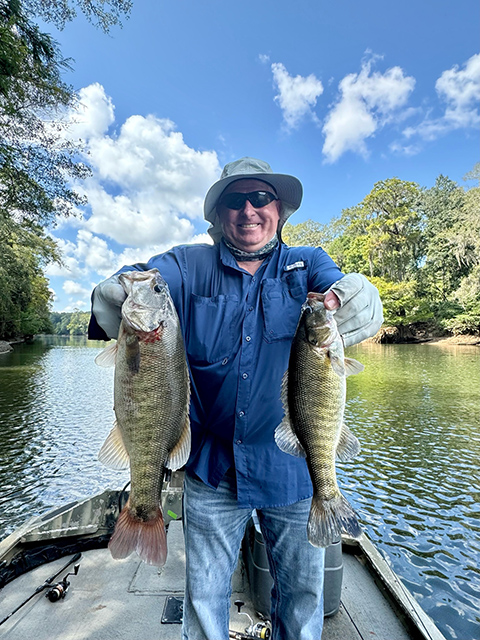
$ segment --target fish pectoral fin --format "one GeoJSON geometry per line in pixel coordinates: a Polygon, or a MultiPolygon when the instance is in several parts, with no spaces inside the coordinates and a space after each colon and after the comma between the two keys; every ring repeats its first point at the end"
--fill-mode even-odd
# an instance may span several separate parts
{"type": "Polygon", "coordinates": [[[100,366],[104,367],[108,367],[115,366],[116,361],[116,357],[118,349],[118,343],[114,342],[97,355],[95,359],[95,363],[100,366]]]}
{"type": "Polygon", "coordinates": [[[363,371],[365,367],[361,363],[354,359],[346,357],[344,360],[345,367],[345,371],[347,376],[357,374],[363,371]]]}
{"type": "Polygon", "coordinates": [[[329,355],[330,360],[333,371],[340,377],[344,377],[347,375],[346,370],[345,363],[345,359],[330,349],[328,356],[329,355]]]}
{"type": "Polygon", "coordinates": [[[191,445],[191,440],[190,421],[188,415],[187,415],[182,433],[179,440],[175,446],[171,451],[166,461],[165,466],[173,471],[177,470],[186,464],[190,455],[191,445]]]}
{"type": "Polygon", "coordinates": [[[116,421],[113,427],[103,445],[98,455],[98,459],[106,466],[113,469],[124,469],[129,467],[130,458],[123,441],[122,435],[117,423],[116,421]]]}
{"type": "Polygon", "coordinates": [[[342,427],[339,440],[336,451],[336,455],[337,459],[343,462],[348,461],[357,456],[361,449],[360,443],[358,439],[344,423],[342,427]]]}
{"type": "Polygon", "coordinates": [[[276,428],[274,436],[277,446],[284,452],[293,456],[306,458],[306,454],[304,449],[293,430],[291,423],[287,416],[285,416],[281,424],[276,428]]]}

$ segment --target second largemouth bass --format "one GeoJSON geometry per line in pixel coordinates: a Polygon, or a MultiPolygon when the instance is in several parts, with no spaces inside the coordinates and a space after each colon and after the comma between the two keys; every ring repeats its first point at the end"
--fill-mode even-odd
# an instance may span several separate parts
{"type": "Polygon", "coordinates": [[[363,366],[355,360],[344,357],[343,344],[332,312],[324,307],[322,294],[309,293],[303,307],[291,348],[289,366],[283,381],[282,396],[285,416],[275,433],[275,439],[280,449],[293,455],[306,457],[314,491],[307,531],[309,540],[313,546],[326,547],[341,535],[342,530],[357,538],[361,533],[357,518],[351,506],[341,493],[336,480],[335,457],[345,460],[357,454],[360,448],[358,441],[343,423],[346,392],[346,375],[363,371],[363,366]]]}

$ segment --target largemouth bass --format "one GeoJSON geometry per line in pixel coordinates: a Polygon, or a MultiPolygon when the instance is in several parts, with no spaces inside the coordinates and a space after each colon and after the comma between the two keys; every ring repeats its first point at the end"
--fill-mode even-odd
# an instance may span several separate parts
{"type": "Polygon", "coordinates": [[[180,324],[166,283],[156,268],[149,271],[134,271],[121,274],[119,279],[127,294],[122,310],[122,318],[117,343],[108,348],[97,357],[96,362],[101,365],[115,364],[114,387],[114,406],[116,422],[100,452],[99,459],[109,467],[124,468],[130,466],[131,488],[129,499],[119,517],[108,547],[114,558],[125,558],[134,551],[148,564],[163,566],[167,553],[166,533],[160,503],[165,468],[178,469],[187,462],[190,451],[189,398],[189,376],[180,324]]]}
{"type": "Polygon", "coordinates": [[[313,495],[307,531],[309,542],[316,547],[326,547],[340,536],[342,530],[356,538],[362,533],[354,510],[340,492],[336,478],[335,457],[346,460],[356,455],[360,449],[358,440],[343,423],[346,392],[346,376],[363,370],[363,366],[355,360],[344,357],[343,344],[332,312],[325,309],[323,302],[324,295],[309,293],[303,307],[291,348],[288,369],[283,379],[282,394],[285,416],[275,432],[275,439],[280,449],[287,453],[305,457],[313,486],[313,495]]]}

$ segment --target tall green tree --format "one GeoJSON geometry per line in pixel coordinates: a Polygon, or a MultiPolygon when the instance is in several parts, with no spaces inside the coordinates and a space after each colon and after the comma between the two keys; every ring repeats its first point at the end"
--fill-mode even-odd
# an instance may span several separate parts
{"type": "Polygon", "coordinates": [[[411,280],[414,276],[423,252],[423,245],[421,215],[418,210],[420,188],[416,183],[403,181],[395,178],[375,183],[372,190],[358,205],[344,210],[339,218],[331,222],[331,234],[334,238],[328,245],[329,252],[343,270],[362,272],[371,277],[379,277],[395,282],[411,280]]]}
{"type": "Polygon", "coordinates": [[[431,299],[445,301],[458,286],[461,280],[468,272],[466,248],[470,243],[464,243],[465,235],[468,231],[462,229],[463,213],[466,202],[466,194],[464,190],[446,176],[440,175],[432,188],[425,190],[422,194],[420,206],[424,219],[425,259],[420,274],[420,283],[424,294],[431,299]],[[462,235],[457,238],[458,231],[462,235]]]}
{"type": "Polygon", "coordinates": [[[75,105],[76,97],[73,89],[61,79],[70,66],[51,36],[41,31],[33,21],[34,15],[54,23],[60,28],[73,18],[78,7],[95,24],[106,31],[130,10],[131,0],[0,0],[0,283],[2,294],[0,301],[0,337],[10,336],[21,332],[30,333],[40,330],[48,318],[50,295],[43,268],[48,262],[60,259],[57,247],[46,231],[58,214],[66,216],[76,212],[85,199],[70,185],[90,174],[88,167],[78,160],[79,147],[67,139],[61,115],[75,105]]]}
{"type": "Polygon", "coordinates": [[[58,115],[75,104],[75,95],[71,87],[62,81],[62,74],[68,67],[68,62],[64,60],[57,45],[49,35],[41,32],[27,17],[19,0],[4,0],[0,8],[0,217],[28,226],[36,223],[44,226],[52,222],[56,213],[67,215],[85,201],[69,184],[70,180],[82,179],[88,175],[88,168],[77,160],[78,147],[65,137],[58,115]]]}

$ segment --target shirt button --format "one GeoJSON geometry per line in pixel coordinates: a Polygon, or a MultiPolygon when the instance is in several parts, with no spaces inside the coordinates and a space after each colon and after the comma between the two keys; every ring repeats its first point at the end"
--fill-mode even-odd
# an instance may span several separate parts
{"type": "Polygon", "coordinates": [[[245,338],[247,342],[250,342],[251,340],[251,336],[246,336],[246,338],[245,338]]]}
{"type": "Polygon", "coordinates": [[[226,365],[228,361],[228,358],[224,358],[222,362],[222,365],[226,365]]]}
{"type": "Polygon", "coordinates": [[[236,439],[236,444],[238,445],[242,444],[242,440],[238,439],[237,441],[236,439]]]}
{"type": "Polygon", "coordinates": [[[247,373],[243,373],[242,376],[243,379],[247,379],[248,378],[248,374],[247,373]]]}
{"type": "Polygon", "coordinates": [[[242,417],[246,414],[245,413],[244,411],[240,411],[238,415],[240,416],[238,417],[242,417]]]}

